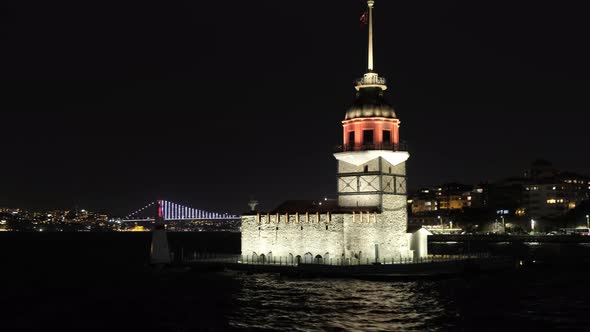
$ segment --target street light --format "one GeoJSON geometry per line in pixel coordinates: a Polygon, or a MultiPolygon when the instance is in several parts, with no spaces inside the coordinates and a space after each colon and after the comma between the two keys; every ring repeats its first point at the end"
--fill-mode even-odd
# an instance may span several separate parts
{"type": "Polygon", "coordinates": [[[506,233],[506,226],[504,216],[501,216],[503,227],[504,233],[506,233]]]}
{"type": "Polygon", "coordinates": [[[536,224],[535,220],[531,219],[531,231],[534,232],[535,228],[535,224],[536,224]]]}
{"type": "Polygon", "coordinates": [[[586,215],[586,224],[587,228],[590,228],[590,215],[586,215]]]}

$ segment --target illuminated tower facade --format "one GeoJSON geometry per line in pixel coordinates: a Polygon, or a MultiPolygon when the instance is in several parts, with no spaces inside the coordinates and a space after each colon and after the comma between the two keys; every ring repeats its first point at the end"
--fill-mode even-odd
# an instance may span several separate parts
{"type": "Polygon", "coordinates": [[[384,95],[387,87],[385,78],[379,76],[374,70],[373,41],[373,18],[374,0],[368,0],[368,9],[369,41],[368,46],[368,71],[364,76],[356,81],[356,100],[346,114],[343,124],[343,144],[334,156],[338,161],[338,192],[339,206],[350,208],[376,208],[380,211],[395,210],[406,207],[406,172],[405,163],[410,155],[399,141],[399,128],[400,122],[393,108],[386,100],[384,95]]]}
{"type": "Polygon", "coordinates": [[[287,201],[272,211],[257,212],[253,203],[250,213],[242,215],[242,254],[246,260],[256,262],[274,260],[278,262],[299,263],[325,262],[340,264],[355,264],[406,259],[426,256],[428,251],[418,245],[413,235],[407,233],[407,223],[406,162],[410,156],[399,140],[399,120],[394,110],[386,100],[384,94],[387,89],[386,81],[373,70],[373,16],[374,0],[368,0],[369,41],[368,52],[368,71],[356,84],[356,100],[346,114],[343,124],[343,144],[335,155],[338,165],[338,202],[287,201]]]}

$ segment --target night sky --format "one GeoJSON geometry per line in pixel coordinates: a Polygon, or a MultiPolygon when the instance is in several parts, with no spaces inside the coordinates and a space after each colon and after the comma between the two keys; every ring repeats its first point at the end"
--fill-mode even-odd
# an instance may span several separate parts
{"type": "MultiPolygon", "coordinates": [[[[1,79],[0,174],[0,205],[31,208],[85,208],[123,215],[158,198],[218,212],[243,212],[251,195],[260,201],[264,210],[286,199],[335,197],[336,165],[331,149],[341,142],[341,122],[354,97],[353,81],[366,71],[366,29],[358,26],[363,4],[358,0],[300,1],[226,1],[5,1],[0,4],[1,79]]],[[[587,11],[570,1],[376,1],[376,71],[388,79],[388,97],[402,122],[401,138],[409,143],[411,158],[408,164],[409,184],[414,188],[452,181],[474,183],[518,175],[536,157],[551,160],[560,168],[589,174],[590,92],[587,11]]]]}

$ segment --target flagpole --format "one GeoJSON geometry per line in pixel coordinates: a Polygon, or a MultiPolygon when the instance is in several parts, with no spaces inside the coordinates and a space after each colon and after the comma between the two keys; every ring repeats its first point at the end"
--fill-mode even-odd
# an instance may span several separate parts
{"type": "Polygon", "coordinates": [[[372,72],[374,68],[373,57],[373,14],[374,0],[368,0],[369,14],[369,37],[368,58],[368,68],[369,72],[372,72]]]}

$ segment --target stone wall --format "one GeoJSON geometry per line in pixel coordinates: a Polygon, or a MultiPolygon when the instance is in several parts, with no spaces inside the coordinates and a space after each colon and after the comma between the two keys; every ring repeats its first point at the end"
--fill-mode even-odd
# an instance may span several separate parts
{"type": "Polygon", "coordinates": [[[338,198],[338,202],[339,206],[348,207],[379,207],[381,204],[381,195],[377,194],[365,194],[361,195],[340,195],[338,198]]]}
{"type": "Polygon", "coordinates": [[[393,165],[382,158],[380,158],[381,160],[381,166],[384,173],[394,174],[399,175],[406,175],[406,162],[401,163],[396,165],[393,165]],[[390,169],[391,167],[391,171],[390,173],[390,169]]]}
{"type": "Polygon", "coordinates": [[[371,172],[375,172],[379,171],[379,167],[380,159],[383,159],[381,158],[376,158],[364,164],[357,166],[354,165],[346,162],[340,161],[338,163],[338,172],[339,174],[346,173],[360,173],[364,172],[365,165],[366,166],[368,166],[368,171],[371,172]]]}
{"type": "Polygon", "coordinates": [[[277,220],[277,215],[251,215],[242,217],[242,255],[250,257],[263,254],[267,257],[271,256],[279,262],[279,257],[289,260],[293,257],[299,256],[303,258],[306,254],[314,258],[319,255],[324,259],[335,259],[347,258],[374,261],[378,244],[379,258],[388,260],[411,257],[412,254],[409,247],[409,239],[406,233],[407,218],[404,196],[392,196],[390,204],[403,205],[403,209],[397,209],[391,208],[381,213],[362,214],[362,222],[360,211],[353,214],[324,214],[318,215],[310,214],[308,220],[305,213],[299,214],[299,223],[295,215],[279,215],[277,220]]]}
{"type": "Polygon", "coordinates": [[[385,173],[400,175],[405,175],[406,171],[405,162],[395,165],[393,165],[385,160],[384,158],[376,158],[366,163],[358,166],[346,162],[340,161],[338,163],[338,174],[347,173],[363,173],[366,165],[368,168],[368,172],[377,172],[381,170],[384,174],[385,173]]]}
{"type": "Polygon", "coordinates": [[[263,254],[267,257],[272,256],[276,258],[278,263],[278,257],[288,258],[299,256],[303,257],[307,254],[315,258],[318,255],[329,258],[341,257],[344,238],[342,215],[331,215],[323,214],[319,215],[309,214],[309,219],[306,218],[306,213],[299,214],[300,222],[296,221],[296,216],[290,214],[288,224],[286,215],[279,215],[280,222],[277,223],[277,215],[242,216],[242,255],[246,256],[259,255],[263,254]]]}

